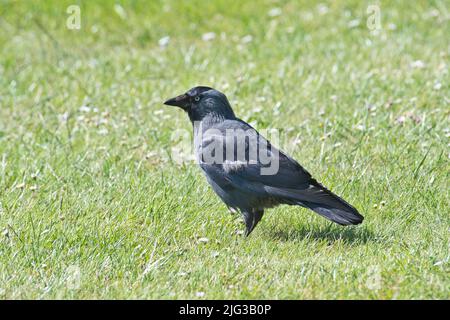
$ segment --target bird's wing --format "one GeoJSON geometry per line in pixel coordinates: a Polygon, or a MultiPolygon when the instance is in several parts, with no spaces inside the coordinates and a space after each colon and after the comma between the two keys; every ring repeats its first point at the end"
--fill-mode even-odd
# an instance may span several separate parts
{"type": "MultiPolygon", "coordinates": [[[[304,169],[299,163],[275,147],[266,139],[248,124],[240,120],[227,120],[222,123],[219,128],[222,134],[226,134],[226,130],[240,129],[246,131],[249,136],[256,137],[253,141],[261,148],[267,149],[267,153],[264,153],[264,159],[260,158],[259,149],[256,163],[251,162],[246,164],[229,158],[223,165],[223,170],[237,179],[244,179],[249,182],[254,183],[261,183],[267,186],[274,187],[291,188],[296,189],[302,187],[307,187],[311,179],[311,174],[304,169]],[[275,170],[268,170],[272,167],[275,170]]],[[[242,142],[245,143],[245,151],[248,156],[251,152],[250,139],[246,139],[242,142]]],[[[226,148],[226,142],[223,147],[226,148]]]]}

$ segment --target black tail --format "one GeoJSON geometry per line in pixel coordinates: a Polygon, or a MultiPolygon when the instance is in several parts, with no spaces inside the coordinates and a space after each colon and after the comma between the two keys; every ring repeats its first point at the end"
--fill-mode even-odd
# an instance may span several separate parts
{"type": "Polygon", "coordinates": [[[327,189],[315,180],[311,179],[307,188],[301,189],[290,189],[270,188],[271,194],[275,195],[284,202],[288,204],[294,204],[309,208],[324,217],[340,225],[354,225],[362,223],[364,217],[351,205],[344,200],[327,189]]]}
{"type": "Polygon", "coordinates": [[[301,201],[300,204],[314,211],[320,215],[340,225],[356,225],[362,223],[364,217],[354,207],[338,196],[327,189],[315,180],[313,180],[311,185],[307,192],[311,194],[311,201],[301,201]]]}

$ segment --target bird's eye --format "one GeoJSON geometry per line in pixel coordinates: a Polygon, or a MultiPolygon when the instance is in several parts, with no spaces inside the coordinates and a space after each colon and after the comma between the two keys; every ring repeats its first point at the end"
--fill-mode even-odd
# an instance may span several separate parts
{"type": "Polygon", "coordinates": [[[195,102],[199,102],[200,100],[200,96],[196,96],[194,99],[195,102]]]}

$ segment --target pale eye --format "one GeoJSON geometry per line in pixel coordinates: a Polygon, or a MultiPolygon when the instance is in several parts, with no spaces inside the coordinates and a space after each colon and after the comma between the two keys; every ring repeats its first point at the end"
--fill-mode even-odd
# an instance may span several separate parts
{"type": "Polygon", "coordinates": [[[200,100],[200,96],[196,96],[194,99],[195,102],[199,102],[200,100]]]}

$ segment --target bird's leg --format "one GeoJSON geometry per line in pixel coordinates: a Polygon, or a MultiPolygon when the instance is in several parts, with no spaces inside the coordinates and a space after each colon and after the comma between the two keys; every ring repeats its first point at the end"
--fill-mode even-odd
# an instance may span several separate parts
{"type": "Polygon", "coordinates": [[[244,220],[246,227],[246,231],[245,235],[249,237],[250,234],[262,218],[264,212],[265,211],[261,210],[251,209],[253,210],[247,210],[242,212],[244,220]]]}

